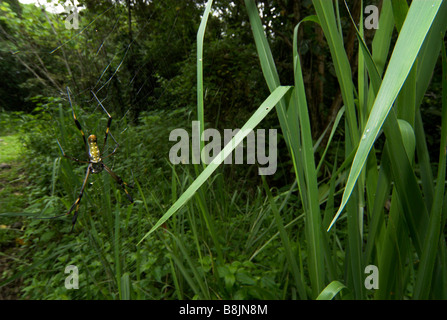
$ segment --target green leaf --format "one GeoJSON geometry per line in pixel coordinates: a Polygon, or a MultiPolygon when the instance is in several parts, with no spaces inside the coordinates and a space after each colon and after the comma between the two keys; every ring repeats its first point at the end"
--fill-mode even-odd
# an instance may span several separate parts
{"type": "Polygon", "coordinates": [[[424,242],[421,259],[415,286],[414,299],[427,299],[429,296],[436,256],[438,245],[440,238],[441,228],[443,228],[442,219],[443,201],[445,189],[446,163],[447,141],[447,58],[445,44],[442,48],[442,70],[443,74],[442,79],[442,120],[441,139],[437,183],[434,200],[430,215],[427,235],[424,242]]]}
{"type": "MultiPolygon", "coordinates": [[[[203,46],[205,31],[209,15],[213,1],[209,0],[206,5],[205,11],[202,18],[197,34],[197,63],[196,61],[197,69],[197,112],[199,124],[199,137],[201,136],[204,129],[204,105],[203,82],[203,46]]],[[[200,141],[200,150],[204,149],[203,148],[203,143],[204,142],[200,141]]]]}
{"type": "Polygon", "coordinates": [[[347,288],[345,285],[338,281],[333,281],[327,286],[326,286],[316,299],[317,300],[331,300],[343,289],[347,288]]]}
{"type": "Polygon", "coordinates": [[[280,86],[276,89],[261,105],[240,130],[197,178],[190,186],[171,207],[144,236],[139,242],[140,243],[153,232],[158,228],[184,205],[223,162],[231,153],[243,140],[267,115],[284,96],[289,91],[291,87],[280,86]]]}

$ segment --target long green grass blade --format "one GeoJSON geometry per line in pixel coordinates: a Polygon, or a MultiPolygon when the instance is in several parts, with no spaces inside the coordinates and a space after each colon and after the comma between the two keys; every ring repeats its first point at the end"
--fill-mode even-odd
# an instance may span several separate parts
{"type": "MultiPolygon", "coordinates": [[[[278,73],[274,61],[273,56],[268,43],[259,13],[257,9],[255,1],[249,0],[245,0],[245,3],[251,26],[263,74],[270,91],[273,92],[277,87],[281,85],[278,73]]],[[[300,143],[299,140],[300,134],[297,126],[291,125],[288,120],[289,116],[287,109],[287,102],[282,98],[276,108],[280,125],[283,132],[286,144],[293,154],[297,155],[299,152],[299,147],[300,143]]]]}
{"type": "Polygon", "coordinates": [[[245,2],[254,38],[264,77],[271,92],[277,88],[280,84],[279,76],[277,72],[272,54],[266,36],[265,38],[264,29],[256,7],[256,2],[249,0],[245,0],[245,2]]]}
{"type": "MultiPolygon", "coordinates": [[[[203,47],[205,31],[207,23],[213,0],[209,0],[206,5],[205,9],[197,34],[197,63],[196,61],[197,69],[197,113],[199,124],[199,136],[200,138],[204,129],[204,101],[203,78],[203,47]]],[[[203,141],[200,141],[200,150],[204,149],[203,148],[203,141]]]]}
{"type": "Polygon", "coordinates": [[[281,86],[276,89],[261,105],[240,130],[197,178],[190,186],[171,207],[157,222],[150,230],[139,242],[140,243],[160,226],[184,205],[195,193],[203,184],[231,153],[243,140],[267,115],[284,96],[289,91],[291,87],[281,86]]]}
{"type": "Polygon", "coordinates": [[[269,187],[264,177],[262,177],[264,188],[269,200],[279,232],[282,243],[286,254],[287,260],[290,266],[291,271],[294,278],[297,289],[301,299],[304,300],[307,298],[306,291],[304,285],[301,280],[302,275],[299,271],[297,261],[295,257],[291,248],[289,238],[284,226],[283,222],[278,209],[274,201],[269,187]]]}
{"type": "MultiPolygon", "coordinates": [[[[441,49],[442,44],[439,40],[439,34],[446,34],[447,24],[447,1],[443,1],[430,31],[425,40],[418,57],[417,79],[416,88],[416,107],[420,106],[431,80],[441,49]]],[[[420,112],[418,108],[415,115],[415,132],[416,134],[418,162],[420,168],[421,174],[422,187],[428,210],[430,210],[433,202],[434,194],[434,178],[431,166],[430,159],[420,112]]]]}
{"type": "Polygon", "coordinates": [[[288,109],[295,109],[299,120],[299,124],[291,123],[292,125],[300,128],[301,138],[301,146],[302,152],[295,156],[300,158],[294,160],[295,170],[298,174],[302,172],[305,178],[298,178],[300,188],[301,196],[305,205],[307,245],[308,243],[307,251],[309,258],[309,268],[312,285],[313,297],[316,297],[323,287],[325,278],[324,259],[324,248],[323,244],[321,215],[319,205],[319,197],[317,181],[317,174],[313,149],[312,134],[311,130],[302,71],[298,51],[298,45],[297,41],[299,24],[294,29],[293,63],[294,61],[294,78],[295,84],[293,98],[288,109]],[[298,170],[296,166],[302,166],[302,171],[298,170]]]}
{"type": "Polygon", "coordinates": [[[172,251],[171,256],[185,277],[191,286],[198,288],[194,291],[204,299],[210,299],[210,293],[205,280],[203,270],[195,265],[188,252],[181,240],[169,231],[165,231],[174,239],[178,249],[179,249],[194,277],[194,279],[189,276],[189,273],[186,268],[180,268],[183,264],[179,257],[172,251]]]}
{"type": "Polygon", "coordinates": [[[424,243],[422,254],[415,287],[414,299],[427,299],[429,296],[436,256],[442,225],[441,225],[443,205],[443,201],[445,189],[446,160],[447,140],[447,61],[445,45],[442,45],[442,70],[443,74],[442,79],[442,116],[441,139],[437,183],[434,201],[430,215],[428,230],[424,243]]]}
{"type": "Polygon", "coordinates": [[[345,285],[338,281],[333,281],[323,289],[316,299],[317,300],[331,300],[342,290],[348,287],[345,286],[345,285]]]}
{"type": "Polygon", "coordinates": [[[129,274],[128,272],[124,273],[120,280],[120,289],[119,293],[120,297],[120,300],[130,300],[131,298],[131,289],[129,274]]]}
{"type": "Polygon", "coordinates": [[[354,145],[358,143],[358,135],[359,137],[354,99],[354,91],[351,73],[351,69],[347,55],[344,46],[342,33],[340,34],[332,1],[318,0],[314,0],[313,3],[327,42],[329,46],[334,67],[340,87],[343,99],[346,109],[346,117],[348,124],[348,128],[351,140],[354,145]]]}

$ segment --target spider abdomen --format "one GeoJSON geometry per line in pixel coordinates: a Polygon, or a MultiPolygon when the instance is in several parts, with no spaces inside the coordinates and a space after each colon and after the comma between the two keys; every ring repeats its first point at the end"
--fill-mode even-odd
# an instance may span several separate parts
{"type": "Polygon", "coordinates": [[[90,135],[88,138],[89,155],[92,162],[93,162],[97,163],[101,161],[100,152],[99,148],[97,144],[97,139],[95,135],[90,135]]]}

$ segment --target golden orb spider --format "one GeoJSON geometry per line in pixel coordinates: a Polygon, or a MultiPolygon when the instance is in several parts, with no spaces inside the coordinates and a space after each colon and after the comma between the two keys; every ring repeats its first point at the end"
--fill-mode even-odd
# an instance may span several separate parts
{"type": "Polygon", "coordinates": [[[130,186],[125,182],[108,167],[104,164],[103,160],[113,155],[117,150],[119,145],[111,133],[110,128],[113,119],[92,90],[92,93],[108,117],[107,127],[105,133],[104,141],[102,149],[100,150],[97,143],[97,137],[93,134],[89,135],[87,139],[82,129],[81,125],[76,116],[71,100],[68,87],[67,88],[67,93],[72,111],[72,115],[75,123],[82,136],[88,161],[80,160],[66,154],[58,140],[56,139],[59,147],[64,157],[79,163],[88,163],[87,171],[80,191],[77,198],[70,208],[67,213],[51,218],[55,218],[68,215],[75,209],[72,221],[72,227],[71,231],[73,230],[77,220],[80,203],[90,174],[96,174],[101,172],[104,170],[122,187],[130,203],[133,203],[133,199],[126,187],[130,186]],[[113,151],[106,156],[102,157],[101,156],[106,146],[108,135],[111,136],[116,145],[113,151]]]}

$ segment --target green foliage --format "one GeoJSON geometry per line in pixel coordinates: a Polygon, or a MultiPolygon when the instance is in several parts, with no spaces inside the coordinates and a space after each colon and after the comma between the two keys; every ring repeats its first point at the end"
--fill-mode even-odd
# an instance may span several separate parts
{"type": "MultiPolygon", "coordinates": [[[[136,2],[129,8],[124,1],[84,1],[80,16],[81,30],[67,30],[64,25],[65,14],[50,14],[30,5],[12,6],[5,2],[0,3],[0,104],[0,135],[13,147],[2,150],[0,161],[11,161],[13,168],[0,172],[0,244],[15,259],[1,270],[0,289],[22,280],[21,299],[371,299],[446,298],[445,189],[446,54],[438,34],[445,34],[447,5],[432,0],[434,7],[425,7],[423,0],[415,0],[409,9],[404,2],[383,1],[379,30],[369,34],[361,27],[355,28],[348,11],[332,1],[245,1],[246,7],[228,5],[226,1],[207,2],[211,14],[202,20],[203,39],[196,34],[205,8],[205,1],[174,1],[136,2]],[[254,166],[170,165],[168,135],[176,127],[191,132],[191,121],[203,115],[205,128],[279,127],[278,174],[264,179],[252,174],[254,166]],[[66,90],[67,85],[76,115],[86,135],[95,134],[102,141],[108,119],[89,91],[94,91],[113,118],[110,130],[119,145],[116,154],[104,160],[129,186],[135,202],[130,205],[120,187],[105,173],[91,175],[83,196],[75,230],[71,234],[71,217],[43,220],[66,213],[77,198],[87,166],[62,157],[57,141],[68,155],[87,161],[82,137],[74,122],[66,90]],[[364,288],[364,267],[372,263],[380,267],[380,288],[374,291],[364,288]],[[64,286],[67,265],[79,267],[79,290],[67,290],[64,286]],[[423,123],[429,112],[440,128],[423,123]],[[326,232],[340,205],[338,221],[326,232]],[[383,128],[385,134],[374,140],[383,128]]],[[[116,145],[109,137],[104,154],[110,153],[116,145]]],[[[362,5],[354,4],[351,11],[361,13],[362,5]]]]}

